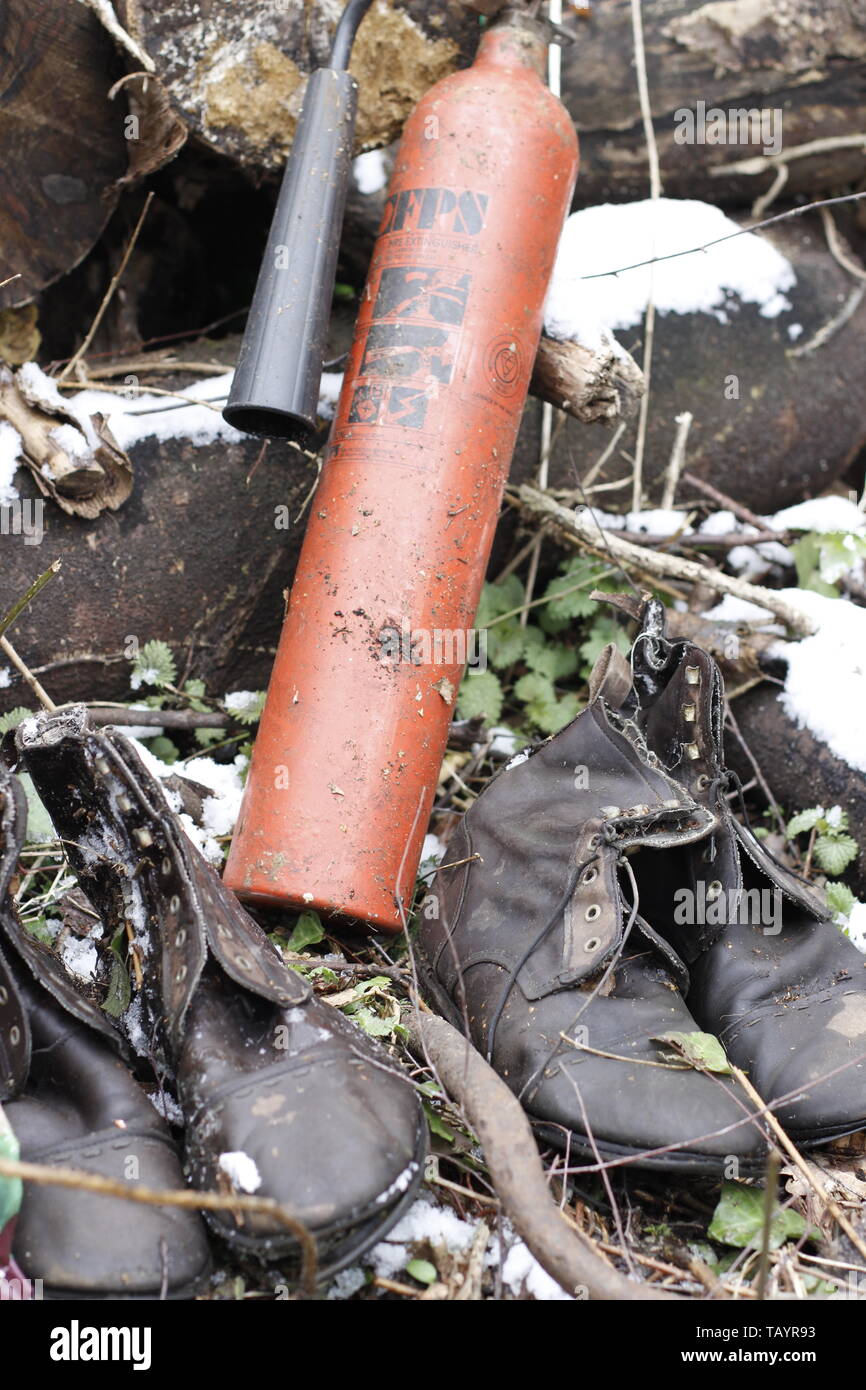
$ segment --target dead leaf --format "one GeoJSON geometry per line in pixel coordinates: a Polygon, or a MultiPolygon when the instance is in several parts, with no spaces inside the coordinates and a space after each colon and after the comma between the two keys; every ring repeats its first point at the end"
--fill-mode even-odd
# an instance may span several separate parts
{"type": "Polygon", "coordinates": [[[101,415],[95,415],[83,424],[65,406],[59,398],[56,404],[49,402],[18,373],[0,367],[0,419],[7,421],[20,435],[23,446],[23,461],[29,468],[40,491],[55,501],[68,514],[94,520],[105,509],[116,510],[126,501],[132,491],[133,471],[129,458],[118,446],[101,415]]]}
{"type": "Polygon", "coordinates": [[[127,132],[128,160],[127,173],[117,181],[120,187],[137,181],[157,170],[173,158],[186,141],[189,129],[172,108],[163,85],[154,75],[142,71],[128,74],[117,82],[108,92],[111,99],[122,89],[127,97],[129,112],[124,126],[127,132]]]}

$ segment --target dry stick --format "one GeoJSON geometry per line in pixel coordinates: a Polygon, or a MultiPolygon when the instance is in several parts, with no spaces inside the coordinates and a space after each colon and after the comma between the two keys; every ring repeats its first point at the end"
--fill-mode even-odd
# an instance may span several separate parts
{"type": "Polygon", "coordinates": [[[645,1284],[636,1284],[606,1264],[593,1248],[591,1240],[569,1226],[549,1192],[538,1149],[520,1102],[466,1038],[439,1016],[416,1012],[408,1023],[411,1043],[420,1055],[429,1056],[445,1086],[464,1111],[483,1148],[495,1189],[514,1227],[546,1272],[570,1295],[584,1287],[592,1298],[607,1301],[669,1300],[675,1296],[645,1284]]]}
{"type": "MultiPolygon", "coordinates": [[[[649,162],[651,200],[656,206],[661,195],[661,183],[658,152],[654,131],[648,85],[640,0],[631,0],[632,27],[639,98],[649,162]]],[[[651,266],[649,292],[645,320],[644,348],[642,365],[645,387],[640,403],[633,478],[632,510],[640,511],[642,503],[643,477],[643,464],[648,420],[655,311],[653,292],[654,267],[651,266]]],[[[655,241],[657,217],[653,217],[653,250],[655,241]]]]}
{"type": "Polygon", "coordinates": [[[36,677],[30,670],[5,636],[0,636],[0,649],[22,676],[44,708],[50,711],[54,711],[56,707],[36,677]]]}
{"type": "Polygon", "coordinates": [[[786,349],[786,356],[796,358],[809,355],[832,339],[838,330],[844,326],[856,312],[866,295],[866,282],[857,285],[840,311],[819,329],[808,342],[798,347],[786,349]]]}
{"type": "Polygon", "coordinates": [[[274,1217],[298,1240],[302,1255],[302,1284],[307,1292],[314,1292],[318,1258],[316,1241],[309,1229],[286,1208],[274,1199],[249,1196],[229,1196],[192,1190],[156,1189],[143,1185],[130,1185],[121,1181],[63,1166],[52,1166],[9,1159],[0,1157],[0,1177],[16,1179],[37,1184],[83,1190],[140,1204],[206,1211],[244,1212],[274,1217]]]}
{"type": "MultiPolygon", "coordinates": [[[[120,386],[99,382],[98,390],[125,396],[132,401],[142,395],[154,395],[167,397],[191,404],[204,406],[219,414],[222,408],[212,400],[152,386],[145,390],[132,389],[126,385],[120,386]]],[[[81,382],[61,382],[56,383],[68,390],[81,390],[81,382]]],[[[163,413],[161,409],[127,412],[133,415],[163,413]]],[[[180,373],[184,370],[183,366],[174,369],[180,373]]],[[[222,401],[228,397],[214,398],[222,401]]]]}
{"type": "Polygon", "coordinates": [[[756,1284],[758,1300],[764,1301],[770,1264],[770,1243],[772,1228],[772,1219],[775,1211],[779,1169],[779,1154],[774,1150],[769,1154],[766,1176],[760,1257],[756,1284]]]}
{"type": "Polygon", "coordinates": [[[677,428],[669,463],[666,471],[664,488],[660,505],[663,510],[669,510],[673,504],[681,472],[685,462],[686,444],[693,417],[690,412],[686,411],[676,416],[675,421],[677,428]]]}
{"type": "Polygon", "coordinates": [[[0,619],[0,637],[10,627],[30,601],[35,597],[48,582],[61,568],[61,559],[56,559],[44,573],[39,576],[23,595],[0,619]]]}
{"type": "Polygon", "coordinates": [[[866,280],[866,270],[852,259],[845,246],[839,233],[831,212],[828,208],[822,207],[819,211],[830,251],[837,263],[854,277],[859,280],[866,280]]]}
{"type": "MultiPolygon", "coordinates": [[[[813,622],[806,614],[779,597],[777,592],[738,579],[688,559],[644,547],[608,534],[606,540],[610,553],[619,560],[639,566],[646,574],[675,577],[690,583],[706,584],[717,592],[730,594],[769,610],[793,630],[804,636],[811,635],[815,629],[813,622]]],[[[524,483],[518,490],[519,502],[527,512],[546,516],[559,528],[587,545],[598,546],[600,527],[588,518],[564,508],[552,498],[524,483]]]]}
{"type": "Polygon", "coordinates": [[[866,1260],[866,1243],[839,1207],[834,1198],[817,1181],[794,1144],[770,1109],[768,1108],[745,1074],[732,1064],[731,1071],[751,1100],[763,1109],[763,1115],[781,1147],[790,1158],[814,1192],[823,1203],[837,1224],[843,1231],[862,1257],[866,1260]]]}
{"type": "Polygon", "coordinates": [[[689,472],[684,472],[683,479],[709,498],[716,502],[723,508],[730,511],[741,520],[754,527],[761,533],[765,530],[767,524],[765,520],[709,483],[689,472]]]}
{"type": "Polygon", "coordinates": [[[778,155],[759,155],[711,168],[710,175],[716,177],[731,174],[757,175],[781,164],[787,164],[798,159],[846,148],[862,148],[866,153],[866,134],[820,138],[785,150],[778,155]]]}
{"type": "Polygon", "coordinates": [[[110,0],[84,0],[85,5],[92,9],[107,31],[115,40],[122,47],[149,73],[155,72],[155,65],[153,60],[120,24],[110,0]]]}
{"type": "Polygon", "coordinates": [[[73,371],[90,345],[121,279],[125,271],[129,259],[138,239],[140,232],[154,196],[154,192],[149,192],[131,237],[124,252],[119,266],[109,285],[89,330],[82,343],[56,379],[59,384],[73,371]]]}
{"type": "Polygon", "coordinates": [[[621,421],[608,444],[595,463],[591,467],[582,481],[584,489],[588,490],[602,469],[614,452],[621,438],[627,427],[627,421],[621,421]]]}

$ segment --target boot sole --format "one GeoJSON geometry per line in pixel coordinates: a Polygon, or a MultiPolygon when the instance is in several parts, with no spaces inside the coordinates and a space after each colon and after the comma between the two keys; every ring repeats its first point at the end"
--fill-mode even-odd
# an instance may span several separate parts
{"type": "MultiPolygon", "coordinates": [[[[415,1170],[407,1187],[396,1202],[386,1209],[377,1206],[375,1202],[358,1213],[358,1218],[348,1227],[345,1221],[331,1226],[311,1230],[322,1257],[316,1271],[316,1283],[322,1284],[359,1259],[385,1236],[413,1204],[424,1179],[427,1148],[427,1122],[422,1120],[419,1125],[413,1159],[415,1170]]],[[[278,1267],[281,1261],[290,1261],[294,1283],[300,1270],[300,1249],[295,1237],[257,1238],[240,1233],[227,1240],[225,1230],[215,1223],[208,1212],[203,1215],[212,1234],[232,1257],[246,1259],[259,1267],[278,1267]]]]}
{"type": "MultiPolygon", "coordinates": [[[[596,1162],[596,1152],[601,1160],[628,1160],[633,1168],[674,1172],[698,1176],[723,1176],[730,1159],[724,1155],[716,1156],[683,1149],[649,1157],[642,1157],[645,1150],[596,1139],[594,1149],[586,1135],[578,1131],[570,1131],[570,1142],[565,1139],[563,1128],[550,1125],[525,1111],[531,1127],[537,1138],[563,1152],[567,1149],[589,1158],[591,1163],[596,1162]]],[[[466,1031],[465,1023],[459,1011],[442,988],[423,953],[419,949],[416,953],[416,967],[422,994],[429,1005],[465,1037],[466,1031]]],[[[746,1176],[761,1176],[766,1170],[766,1154],[752,1158],[738,1157],[739,1171],[746,1176]]]]}

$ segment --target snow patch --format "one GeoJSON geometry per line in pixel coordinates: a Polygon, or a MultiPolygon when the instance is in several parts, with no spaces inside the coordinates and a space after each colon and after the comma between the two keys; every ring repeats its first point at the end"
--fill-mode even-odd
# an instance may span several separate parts
{"type": "Polygon", "coordinates": [[[235,1189],[251,1194],[257,1191],[261,1185],[262,1179],[256,1164],[250,1156],[241,1151],[221,1153],[218,1160],[218,1166],[229,1178],[235,1189]]]}
{"type": "Polygon", "coordinates": [[[1,421],[0,426],[0,505],[15,501],[20,496],[13,480],[21,458],[23,444],[20,434],[7,421],[1,421]]]}
{"type": "Polygon", "coordinates": [[[866,703],[866,610],[842,598],[831,598],[803,589],[780,590],[780,597],[805,612],[817,624],[817,632],[797,642],[778,644],[770,652],[788,662],[785,687],[779,698],[788,716],[800,727],[804,727],[828,746],[833,753],[852,768],[866,773],[866,721],[862,718],[866,703]]]}
{"type": "Polygon", "coordinates": [[[607,204],[574,212],[565,222],[545,308],[545,328],[553,338],[577,340],[596,351],[608,333],[638,325],[644,317],[651,291],[657,313],[709,313],[722,323],[743,303],[754,303],[763,317],[773,318],[791,307],[784,293],[796,284],[795,272],[786,258],[764,238],[751,232],[698,253],[624,271],[616,276],[604,274],[646,258],[669,256],[738,232],[740,228],[717,207],[695,200],[658,199],[624,204],[607,204]],[[587,279],[597,273],[603,278],[587,279]]]}
{"type": "Polygon", "coordinates": [[[60,953],[64,964],[71,973],[81,980],[89,982],[95,980],[99,959],[99,955],[97,949],[91,941],[70,935],[64,943],[60,953]]]}
{"type": "Polygon", "coordinates": [[[378,149],[363,153],[355,158],[352,168],[355,181],[360,193],[368,195],[378,192],[385,187],[388,181],[387,167],[384,150],[378,149]]]}

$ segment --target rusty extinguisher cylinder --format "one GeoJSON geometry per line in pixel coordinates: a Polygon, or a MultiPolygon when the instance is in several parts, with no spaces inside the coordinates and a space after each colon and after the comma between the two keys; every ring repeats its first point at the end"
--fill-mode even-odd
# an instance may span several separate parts
{"type": "Polygon", "coordinates": [[[522,11],[509,11],[484,31],[474,65],[442,80],[425,95],[407,122],[396,159],[319,484],[315,493],[225,877],[233,890],[250,901],[340,915],[376,930],[401,930],[412,894],[463,668],[475,645],[474,620],[542,326],[544,300],[577,173],[577,139],[568,113],[546,86],[547,31],[522,11]]]}

